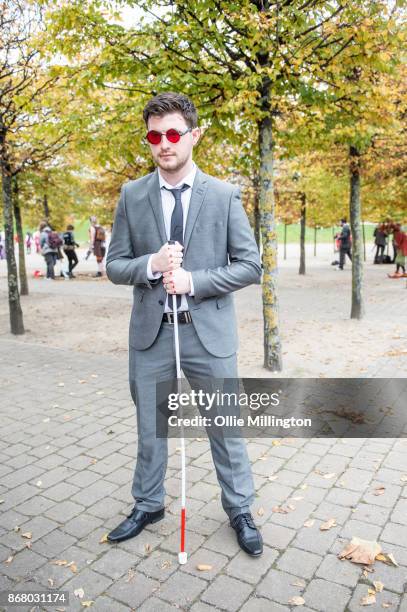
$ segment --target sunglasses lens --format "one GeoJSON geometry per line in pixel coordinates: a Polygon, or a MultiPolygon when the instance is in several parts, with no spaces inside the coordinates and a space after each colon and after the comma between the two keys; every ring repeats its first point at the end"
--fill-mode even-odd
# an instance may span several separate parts
{"type": "Polygon", "coordinates": [[[161,139],[161,133],[156,131],[149,131],[146,136],[148,141],[152,144],[156,145],[160,143],[161,139]]]}
{"type": "Polygon", "coordinates": [[[177,143],[180,139],[180,136],[178,132],[174,129],[170,129],[166,132],[166,136],[169,142],[173,143],[177,143]]]}

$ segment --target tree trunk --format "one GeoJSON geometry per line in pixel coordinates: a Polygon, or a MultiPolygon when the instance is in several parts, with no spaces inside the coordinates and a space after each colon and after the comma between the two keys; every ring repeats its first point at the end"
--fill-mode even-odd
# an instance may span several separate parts
{"type": "Polygon", "coordinates": [[[0,125],[0,161],[2,177],[3,207],[6,252],[8,281],[8,293],[9,309],[11,332],[16,335],[25,334],[23,316],[20,301],[20,297],[18,287],[18,279],[14,248],[13,218],[11,174],[10,168],[5,151],[5,135],[0,125]]]}
{"type": "Polygon", "coordinates": [[[305,243],[306,221],[306,197],[305,193],[301,193],[301,209],[300,232],[300,260],[299,275],[305,275],[306,271],[305,258],[305,243]]]}
{"type": "Polygon", "coordinates": [[[366,262],[366,242],[365,229],[365,225],[363,219],[362,221],[362,225],[363,243],[363,254],[364,262],[366,262]]]}
{"type": "MultiPolygon", "coordinates": [[[[262,287],[263,295],[264,339],[264,367],[273,371],[282,371],[281,344],[279,330],[279,318],[277,294],[277,238],[275,220],[275,212],[273,186],[273,134],[272,119],[269,113],[259,123],[260,177],[259,203],[260,215],[260,221],[263,250],[263,283],[262,287]]],[[[269,97],[269,91],[264,91],[264,95],[269,97]]]]}
{"type": "Polygon", "coordinates": [[[19,268],[18,268],[20,284],[20,295],[28,295],[29,293],[25,257],[25,243],[24,239],[21,215],[21,210],[19,205],[18,192],[18,184],[16,176],[13,182],[13,205],[16,228],[16,231],[18,238],[19,268]]]}
{"type": "Polygon", "coordinates": [[[44,221],[45,219],[48,223],[49,222],[50,212],[48,203],[48,199],[47,194],[44,194],[43,199],[44,221]]]}
{"type": "Polygon", "coordinates": [[[317,241],[317,228],[315,225],[314,230],[314,257],[316,257],[317,241]]]}
{"type": "Polygon", "coordinates": [[[257,172],[253,180],[253,184],[255,192],[254,211],[254,225],[253,223],[254,228],[254,232],[256,243],[258,247],[259,251],[260,251],[261,238],[260,223],[259,195],[259,177],[257,172]]]}
{"type": "Polygon", "coordinates": [[[364,314],[364,308],[362,292],[363,276],[362,247],[361,225],[360,221],[361,217],[360,176],[360,153],[356,147],[350,146],[349,154],[350,158],[350,216],[352,236],[352,294],[351,319],[362,319],[364,314]]]}

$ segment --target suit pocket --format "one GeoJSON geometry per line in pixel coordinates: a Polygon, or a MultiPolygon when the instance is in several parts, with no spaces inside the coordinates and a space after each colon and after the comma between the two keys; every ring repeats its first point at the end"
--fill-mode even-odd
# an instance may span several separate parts
{"type": "Polygon", "coordinates": [[[217,309],[221,309],[225,307],[230,303],[230,299],[229,296],[225,296],[216,299],[216,303],[217,309]]]}

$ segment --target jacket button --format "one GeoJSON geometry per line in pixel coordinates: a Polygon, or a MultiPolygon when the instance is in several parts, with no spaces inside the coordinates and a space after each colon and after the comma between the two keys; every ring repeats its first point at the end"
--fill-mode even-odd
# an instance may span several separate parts
{"type": "Polygon", "coordinates": [[[164,305],[164,301],[163,300],[159,300],[158,302],[160,305],[164,305]]]}

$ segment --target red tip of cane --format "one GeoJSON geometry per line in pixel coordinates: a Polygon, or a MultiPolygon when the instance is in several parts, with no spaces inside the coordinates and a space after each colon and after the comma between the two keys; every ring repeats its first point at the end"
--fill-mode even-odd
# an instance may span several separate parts
{"type": "Polygon", "coordinates": [[[181,512],[181,541],[180,550],[181,552],[185,552],[185,538],[186,518],[186,509],[182,507],[181,512]]]}

